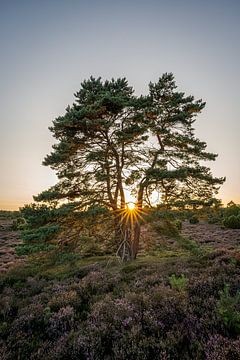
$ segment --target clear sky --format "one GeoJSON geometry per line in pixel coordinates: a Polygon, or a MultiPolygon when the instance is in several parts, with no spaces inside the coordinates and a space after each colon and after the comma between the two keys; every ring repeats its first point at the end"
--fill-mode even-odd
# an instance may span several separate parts
{"type": "Polygon", "coordinates": [[[206,100],[207,106],[195,124],[197,136],[208,143],[208,150],[220,154],[215,163],[211,163],[211,168],[215,176],[226,176],[227,180],[218,195],[225,203],[232,200],[240,203],[240,95],[239,91],[240,77],[240,0],[117,0],[0,0],[0,119],[1,123],[0,142],[0,209],[14,209],[32,201],[32,195],[37,194],[55,183],[56,179],[53,171],[41,165],[44,156],[49,152],[54,141],[48,128],[55,117],[63,114],[67,105],[72,103],[74,99],[73,93],[78,90],[82,81],[91,75],[108,78],[125,76],[136,90],[136,94],[146,94],[149,81],[156,81],[163,72],[173,72],[180,90],[206,100]]]}

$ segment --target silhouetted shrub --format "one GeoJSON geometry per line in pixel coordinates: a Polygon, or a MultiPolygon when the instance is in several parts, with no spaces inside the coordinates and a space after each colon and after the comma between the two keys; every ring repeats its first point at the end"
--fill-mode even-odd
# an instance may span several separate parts
{"type": "Polygon", "coordinates": [[[195,224],[199,223],[199,220],[197,216],[193,216],[189,219],[189,223],[191,224],[195,224]]]}
{"type": "Polygon", "coordinates": [[[208,220],[207,220],[209,224],[217,224],[222,222],[222,217],[216,214],[211,214],[208,216],[208,220]]]}

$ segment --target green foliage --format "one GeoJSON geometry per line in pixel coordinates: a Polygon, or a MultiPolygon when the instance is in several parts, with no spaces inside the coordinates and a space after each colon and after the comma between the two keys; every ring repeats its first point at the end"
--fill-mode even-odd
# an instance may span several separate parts
{"type": "Polygon", "coordinates": [[[219,315],[227,329],[235,334],[240,334],[240,291],[237,291],[237,292],[233,297],[230,293],[230,286],[225,284],[224,288],[220,293],[220,298],[217,305],[217,310],[219,315]]]}
{"type": "Polygon", "coordinates": [[[178,219],[176,221],[175,219],[175,224],[178,230],[182,230],[182,221],[178,219]]]}
{"type": "Polygon", "coordinates": [[[70,252],[64,252],[60,250],[54,255],[56,260],[55,259],[55,263],[56,265],[63,264],[73,264],[78,260],[80,259],[80,254],[77,254],[79,253],[68,251],[70,252]]]}
{"type": "Polygon", "coordinates": [[[174,258],[140,257],[135,261],[120,265],[115,258],[78,258],[73,252],[65,253],[58,251],[33,255],[17,267],[0,276],[1,295],[0,300],[0,317],[1,359],[42,359],[46,360],[61,359],[137,359],[141,360],[152,359],[206,359],[210,360],[221,359],[239,359],[240,354],[239,327],[238,313],[239,309],[239,299],[236,290],[239,285],[239,269],[226,262],[223,267],[223,257],[201,263],[198,258],[188,257],[174,258]],[[219,292],[224,287],[224,282],[229,283],[229,287],[232,291],[219,292]]]}
{"type": "Polygon", "coordinates": [[[26,242],[42,242],[50,240],[52,240],[56,234],[57,234],[60,229],[60,226],[56,224],[54,225],[48,225],[42,226],[36,229],[31,229],[22,231],[21,236],[22,239],[26,242]]]}
{"type": "MultiPolygon", "coordinates": [[[[195,100],[193,96],[188,96],[178,90],[172,73],[165,73],[154,83],[149,83],[149,93],[145,96],[136,96],[125,78],[106,80],[92,77],[81,84],[79,91],[75,93],[75,102],[67,108],[65,113],[55,119],[50,129],[57,142],[53,147],[52,152],[45,157],[43,164],[56,171],[59,180],[56,185],[34,197],[35,201],[49,205],[33,205],[22,209],[23,214],[31,228],[42,226],[63,221],[59,205],[66,202],[71,203],[70,211],[74,217],[88,216],[89,210],[106,208],[106,214],[115,225],[116,242],[123,243],[119,230],[117,214],[125,211],[125,189],[129,190],[138,201],[139,209],[148,204],[152,191],[158,191],[161,196],[161,201],[168,209],[178,202],[180,207],[188,206],[194,209],[200,206],[210,205],[216,192],[225,179],[213,177],[208,167],[202,165],[203,161],[214,161],[217,155],[206,151],[206,143],[195,137],[193,125],[197,117],[206,105],[201,99],[195,100]],[[155,141],[149,142],[149,137],[155,141]]],[[[177,236],[180,229],[180,223],[172,224],[165,220],[158,230],[168,236],[177,236]]],[[[135,230],[135,236],[130,236],[137,244],[139,231],[135,230]]],[[[135,258],[137,254],[128,254],[127,258],[135,258]]],[[[138,244],[127,248],[138,249],[138,244]]],[[[98,251],[95,246],[89,252],[98,251]]]]}
{"type": "Polygon", "coordinates": [[[199,220],[197,216],[193,216],[189,219],[189,223],[191,224],[195,224],[199,223],[199,220]]]}
{"type": "Polygon", "coordinates": [[[22,208],[20,209],[22,217],[26,220],[29,227],[30,228],[34,228],[38,227],[43,226],[53,219],[53,215],[52,208],[46,205],[40,204],[42,205],[36,204],[29,204],[31,205],[26,205],[22,208]]]}
{"type": "Polygon", "coordinates": [[[25,219],[22,217],[20,217],[18,218],[13,221],[12,228],[14,230],[23,230],[27,227],[27,223],[25,219]]]}
{"type": "Polygon", "coordinates": [[[187,279],[184,274],[179,275],[181,276],[177,276],[174,274],[172,274],[168,279],[172,289],[177,289],[179,291],[185,290],[187,283],[187,279]]]}
{"type": "Polygon", "coordinates": [[[158,234],[166,236],[172,238],[170,237],[175,238],[179,236],[179,230],[175,222],[165,218],[166,219],[159,220],[158,222],[154,222],[152,225],[153,228],[158,234]]]}
{"type": "Polygon", "coordinates": [[[177,238],[177,240],[178,244],[184,249],[190,251],[193,255],[197,256],[201,256],[204,255],[204,251],[203,250],[198,244],[196,241],[186,238],[182,236],[181,236],[177,238]]]}
{"type": "Polygon", "coordinates": [[[223,219],[223,224],[226,228],[239,229],[240,229],[240,213],[239,215],[235,216],[237,215],[230,215],[230,216],[223,219]]]}
{"type": "Polygon", "coordinates": [[[22,244],[18,245],[15,247],[16,253],[19,256],[34,254],[35,253],[48,251],[52,250],[56,248],[56,245],[43,243],[39,243],[37,244],[22,244]]]}
{"type": "Polygon", "coordinates": [[[87,257],[103,255],[104,254],[104,250],[101,247],[98,240],[94,237],[84,237],[82,236],[79,240],[79,247],[80,253],[83,257],[87,257]]]}
{"type": "Polygon", "coordinates": [[[225,217],[229,217],[233,215],[238,216],[240,213],[240,205],[236,204],[232,202],[228,205],[228,206],[223,209],[223,216],[225,217]]]}
{"type": "Polygon", "coordinates": [[[221,218],[220,214],[209,214],[209,215],[207,220],[209,224],[220,224],[222,221],[222,216],[221,218]]]}

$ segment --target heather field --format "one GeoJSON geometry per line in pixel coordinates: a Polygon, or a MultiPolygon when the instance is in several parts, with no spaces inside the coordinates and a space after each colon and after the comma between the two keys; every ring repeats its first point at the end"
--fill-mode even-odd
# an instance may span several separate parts
{"type": "Polygon", "coordinates": [[[27,359],[122,359],[181,359],[231,360],[240,359],[240,229],[228,229],[218,224],[209,224],[203,220],[193,225],[186,220],[182,222],[181,236],[171,236],[159,230],[159,222],[155,220],[144,225],[139,256],[135,261],[121,262],[112,254],[85,256],[74,247],[57,248],[28,255],[17,256],[16,245],[22,242],[19,231],[11,230],[12,219],[1,219],[1,275],[0,279],[1,293],[0,315],[1,319],[0,331],[1,341],[0,358],[4,360],[27,359]]]}

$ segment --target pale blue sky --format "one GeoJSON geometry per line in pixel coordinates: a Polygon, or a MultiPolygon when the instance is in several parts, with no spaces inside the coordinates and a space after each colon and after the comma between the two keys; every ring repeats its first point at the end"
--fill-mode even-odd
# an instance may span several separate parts
{"type": "Polygon", "coordinates": [[[202,0],[157,0],[100,1],[54,0],[43,1],[27,0],[0,0],[0,119],[1,123],[0,144],[0,166],[1,170],[0,185],[0,208],[15,208],[31,201],[33,195],[55,183],[56,179],[52,170],[41,165],[44,156],[49,152],[54,141],[48,129],[53,119],[64,112],[67,105],[74,101],[73,93],[78,90],[82,81],[92,75],[107,78],[125,76],[138,94],[146,93],[149,81],[156,81],[163,72],[173,72],[180,89],[199,98],[203,98],[207,103],[206,109],[196,122],[196,133],[200,139],[207,142],[209,150],[219,154],[217,161],[210,166],[215,176],[226,176],[227,180],[218,195],[226,202],[233,200],[240,203],[240,148],[239,144],[240,132],[239,84],[240,80],[240,1],[202,0]]]}

